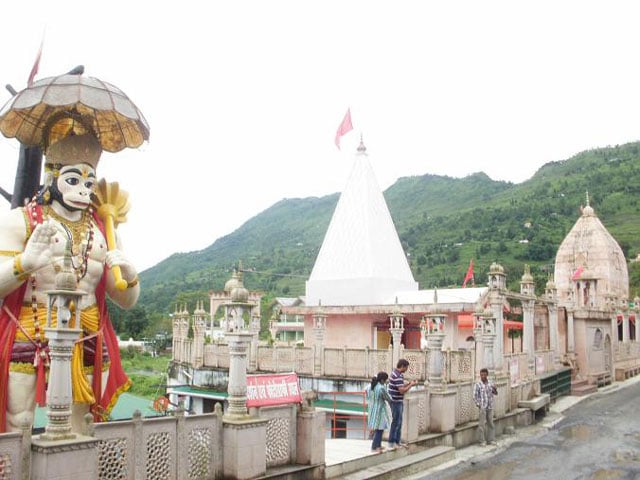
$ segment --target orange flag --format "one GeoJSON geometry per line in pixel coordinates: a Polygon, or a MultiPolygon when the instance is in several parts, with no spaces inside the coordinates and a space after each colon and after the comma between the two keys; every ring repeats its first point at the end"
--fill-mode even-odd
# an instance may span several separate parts
{"type": "Polygon", "coordinates": [[[466,288],[466,285],[469,280],[471,280],[473,286],[475,286],[474,277],[473,265],[473,261],[471,258],[469,266],[462,285],[462,288],[466,288]]]}

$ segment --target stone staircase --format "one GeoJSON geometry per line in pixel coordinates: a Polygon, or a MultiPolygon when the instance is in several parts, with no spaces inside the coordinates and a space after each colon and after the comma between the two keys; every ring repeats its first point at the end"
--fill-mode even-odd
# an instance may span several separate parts
{"type": "Polygon", "coordinates": [[[589,384],[587,380],[578,380],[576,379],[571,381],[571,395],[576,396],[581,396],[593,393],[597,391],[597,386],[593,384],[589,384]]]}

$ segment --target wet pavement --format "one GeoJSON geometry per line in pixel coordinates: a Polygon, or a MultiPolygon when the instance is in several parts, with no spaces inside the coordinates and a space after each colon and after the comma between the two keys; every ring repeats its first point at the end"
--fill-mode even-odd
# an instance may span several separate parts
{"type": "Polygon", "coordinates": [[[431,479],[453,480],[554,479],[571,480],[640,479],[640,418],[637,400],[640,396],[640,376],[623,382],[615,384],[587,397],[562,397],[550,408],[550,413],[541,423],[520,429],[513,435],[504,435],[498,438],[498,446],[490,447],[470,446],[456,451],[456,460],[410,477],[406,480],[431,479]]]}

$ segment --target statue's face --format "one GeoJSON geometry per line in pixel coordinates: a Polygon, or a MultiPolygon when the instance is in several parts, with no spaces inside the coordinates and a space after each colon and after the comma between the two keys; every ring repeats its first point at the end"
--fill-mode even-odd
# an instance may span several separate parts
{"type": "Polygon", "coordinates": [[[56,185],[61,197],[56,199],[62,206],[71,211],[85,210],[91,203],[91,196],[95,183],[96,178],[95,171],[91,166],[83,163],[61,167],[57,178],[56,185]]]}

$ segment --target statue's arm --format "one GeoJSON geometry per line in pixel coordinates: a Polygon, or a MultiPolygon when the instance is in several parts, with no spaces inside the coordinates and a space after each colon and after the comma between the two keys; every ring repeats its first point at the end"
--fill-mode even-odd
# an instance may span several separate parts
{"type": "Polygon", "coordinates": [[[114,276],[111,272],[107,275],[106,286],[107,292],[112,301],[122,308],[127,309],[132,308],[137,302],[140,292],[140,288],[137,271],[135,267],[124,253],[122,246],[121,240],[116,231],[116,237],[117,249],[107,252],[106,263],[110,268],[116,265],[120,266],[123,279],[127,281],[128,285],[126,289],[120,290],[115,287],[115,281],[114,276]]]}
{"type": "MultiPolygon", "coordinates": [[[[0,250],[3,254],[0,266],[0,297],[4,297],[15,289],[29,278],[30,274],[50,265],[56,256],[60,254],[55,248],[54,237],[59,232],[54,223],[48,220],[37,226],[27,240],[27,224],[21,209],[13,209],[0,220],[0,250]]],[[[61,244],[58,249],[62,248],[61,244]]]]}

